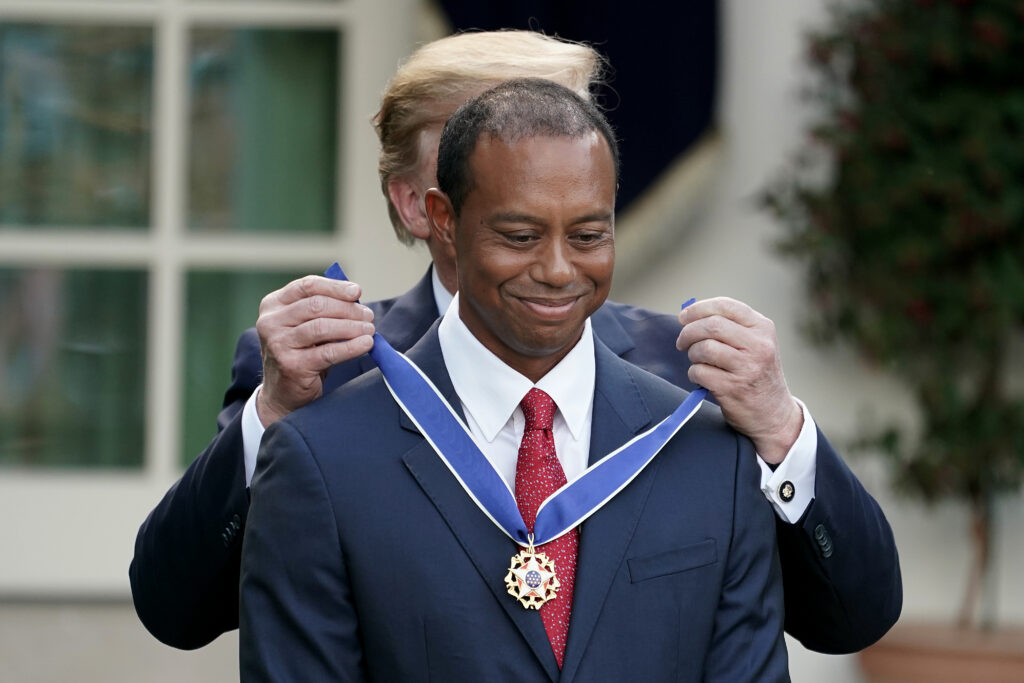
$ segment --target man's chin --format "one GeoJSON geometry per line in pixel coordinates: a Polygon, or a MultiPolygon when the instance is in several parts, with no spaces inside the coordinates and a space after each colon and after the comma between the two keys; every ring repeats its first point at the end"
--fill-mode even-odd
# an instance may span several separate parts
{"type": "Polygon", "coordinates": [[[517,335],[515,342],[509,346],[524,356],[535,358],[555,357],[563,355],[573,348],[580,339],[585,325],[581,320],[577,326],[569,326],[571,331],[566,331],[561,328],[554,334],[535,330],[530,333],[517,335]]]}

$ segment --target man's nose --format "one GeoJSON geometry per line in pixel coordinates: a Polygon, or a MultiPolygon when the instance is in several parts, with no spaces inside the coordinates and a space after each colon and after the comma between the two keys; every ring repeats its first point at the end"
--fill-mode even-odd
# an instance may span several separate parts
{"type": "Polygon", "coordinates": [[[533,270],[535,280],[553,287],[565,287],[573,281],[575,276],[575,267],[572,261],[568,245],[562,239],[552,239],[538,255],[538,260],[533,270]]]}

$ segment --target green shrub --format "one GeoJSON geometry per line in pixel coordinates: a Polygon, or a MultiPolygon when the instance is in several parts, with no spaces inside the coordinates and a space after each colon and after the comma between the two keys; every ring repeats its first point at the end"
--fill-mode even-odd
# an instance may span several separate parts
{"type": "MultiPolygon", "coordinates": [[[[812,77],[806,92],[815,118],[793,164],[762,194],[763,204],[785,226],[780,248],[803,265],[811,305],[805,331],[817,342],[847,341],[871,361],[895,373],[915,395],[922,419],[921,437],[911,440],[897,425],[886,425],[862,440],[892,458],[897,486],[929,501],[953,497],[970,503],[978,552],[972,587],[985,569],[993,497],[1000,492],[1019,489],[1024,471],[1024,396],[1010,382],[1009,354],[1024,332],[1024,2],[1017,0],[866,0],[833,5],[827,27],[807,35],[807,59],[812,77]]],[[[973,608],[965,603],[965,621],[973,608]]]]}

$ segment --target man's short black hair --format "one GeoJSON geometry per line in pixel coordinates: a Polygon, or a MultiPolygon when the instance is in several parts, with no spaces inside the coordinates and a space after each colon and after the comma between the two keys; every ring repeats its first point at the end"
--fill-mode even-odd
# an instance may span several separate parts
{"type": "Polygon", "coordinates": [[[579,138],[593,131],[599,132],[605,139],[613,157],[616,185],[619,171],[619,150],[614,134],[607,120],[596,106],[565,87],[551,81],[535,78],[526,78],[507,81],[466,102],[456,110],[443,128],[438,148],[437,177],[439,187],[449,198],[456,216],[460,214],[464,201],[473,187],[469,159],[480,137],[485,134],[508,144],[530,137],[541,136],[579,138]]]}

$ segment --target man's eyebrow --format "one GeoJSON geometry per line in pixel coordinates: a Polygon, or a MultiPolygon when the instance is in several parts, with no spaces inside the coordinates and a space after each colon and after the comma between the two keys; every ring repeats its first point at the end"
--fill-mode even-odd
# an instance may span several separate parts
{"type": "Polygon", "coordinates": [[[599,222],[610,222],[613,220],[614,212],[610,211],[606,211],[591,214],[587,214],[577,218],[573,224],[599,222]]]}
{"type": "MultiPolygon", "coordinates": [[[[489,224],[517,223],[541,226],[545,224],[544,220],[538,217],[523,213],[511,212],[500,212],[489,215],[485,222],[489,224]]],[[[572,224],[576,224],[598,222],[612,222],[613,212],[602,211],[577,217],[572,220],[572,224]]]]}
{"type": "Polygon", "coordinates": [[[545,224],[540,218],[523,213],[511,212],[497,212],[487,217],[486,222],[490,224],[517,223],[524,223],[539,226],[545,224]]]}

